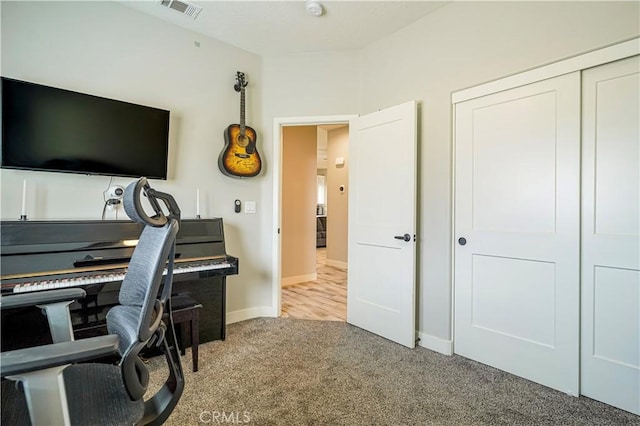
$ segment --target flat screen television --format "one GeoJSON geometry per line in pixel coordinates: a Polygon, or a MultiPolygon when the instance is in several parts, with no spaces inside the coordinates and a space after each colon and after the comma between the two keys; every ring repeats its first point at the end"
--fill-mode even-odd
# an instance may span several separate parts
{"type": "Polygon", "coordinates": [[[144,176],[155,179],[166,179],[169,131],[169,111],[13,79],[2,77],[2,151],[1,168],[134,177],[144,176]]]}

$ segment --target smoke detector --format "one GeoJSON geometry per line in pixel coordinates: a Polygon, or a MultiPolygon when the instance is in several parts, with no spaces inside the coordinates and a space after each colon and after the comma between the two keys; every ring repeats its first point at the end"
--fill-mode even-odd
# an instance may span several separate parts
{"type": "Polygon", "coordinates": [[[196,19],[202,9],[201,7],[193,5],[183,1],[177,0],[161,0],[160,3],[161,6],[167,7],[181,13],[194,19],[196,19]]]}
{"type": "Polygon", "coordinates": [[[305,7],[307,11],[307,13],[313,16],[317,17],[321,16],[324,12],[323,6],[317,1],[311,0],[309,0],[305,2],[305,7]]]}

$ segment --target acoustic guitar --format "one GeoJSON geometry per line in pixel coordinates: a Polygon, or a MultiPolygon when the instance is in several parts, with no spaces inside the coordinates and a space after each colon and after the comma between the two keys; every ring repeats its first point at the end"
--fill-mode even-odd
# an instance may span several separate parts
{"type": "Polygon", "coordinates": [[[248,84],[243,73],[238,71],[236,77],[235,91],[240,93],[240,124],[233,124],[229,125],[224,133],[225,142],[225,146],[219,157],[218,162],[219,167],[222,173],[231,177],[252,177],[258,175],[261,170],[262,163],[256,146],[257,138],[255,130],[245,124],[245,88],[248,84]]]}

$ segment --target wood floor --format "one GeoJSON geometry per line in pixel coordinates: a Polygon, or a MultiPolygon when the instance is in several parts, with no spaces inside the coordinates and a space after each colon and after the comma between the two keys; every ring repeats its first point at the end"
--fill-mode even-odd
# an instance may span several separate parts
{"type": "Polygon", "coordinates": [[[346,321],[347,271],[326,265],[326,248],[318,248],[317,253],[317,280],[290,285],[282,288],[282,309],[281,316],[300,319],[306,319],[340,321],[346,321]]]}

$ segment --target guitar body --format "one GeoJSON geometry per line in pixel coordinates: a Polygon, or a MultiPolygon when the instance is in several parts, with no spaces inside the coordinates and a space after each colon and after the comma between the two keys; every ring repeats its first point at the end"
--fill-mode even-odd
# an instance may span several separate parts
{"type": "Polygon", "coordinates": [[[237,124],[230,124],[224,133],[225,142],[225,146],[219,157],[218,162],[219,167],[223,174],[232,177],[253,177],[260,173],[262,165],[261,159],[256,147],[257,138],[255,130],[251,127],[245,126],[243,135],[241,131],[241,126],[237,124]]]}
{"type": "Polygon", "coordinates": [[[225,142],[225,146],[218,159],[218,164],[221,172],[227,176],[240,178],[253,177],[259,174],[261,170],[262,163],[256,147],[257,136],[255,130],[245,124],[245,88],[248,84],[243,73],[239,71],[236,74],[236,84],[233,86],[235,91],[240,93],[240,124],[233,124],[229,125],[224,133],[225,142]]]}

